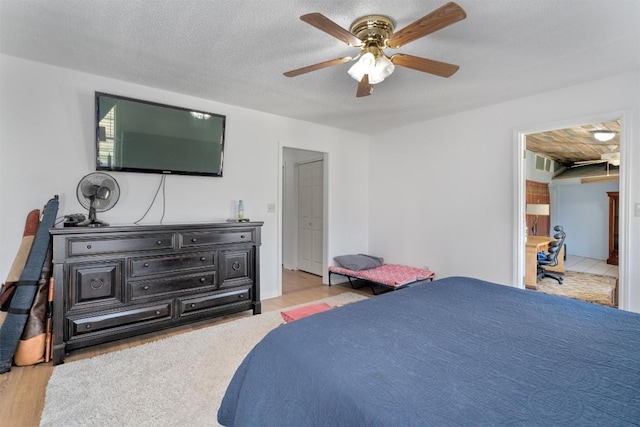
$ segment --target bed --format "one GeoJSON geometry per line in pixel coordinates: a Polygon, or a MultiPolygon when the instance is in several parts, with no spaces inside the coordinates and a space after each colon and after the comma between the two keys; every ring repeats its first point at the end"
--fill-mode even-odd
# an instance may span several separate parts
{"type": "Polygon", "coordinates": [[[640,425],[640,315],[612,308],[463,277],[453,277],[420,284],[327,311],[280,326],[271,332],[247,355],[228,386],[218,413],[218,421],[225,426],[330,426],[560,425],[567,426],[640,425]]]}

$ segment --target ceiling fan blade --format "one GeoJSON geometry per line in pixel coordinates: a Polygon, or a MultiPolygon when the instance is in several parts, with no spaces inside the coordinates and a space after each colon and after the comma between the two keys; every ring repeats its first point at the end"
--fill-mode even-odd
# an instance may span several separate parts
{"type": "Polygon", "coordinates": [[[332,66],[342,64],[350,61],[354,58],[348,57],[344,57],[342,58],[338,58],[331,60],[326,61],[308,66],[293,70],[283,73],[286,77],[293,77],[310,72],[318,70],[332,66]]]}
{"type": "Polygon", "coordinates": [[[460,6],[453,2],[450,2],[391,35],[387,43],[387,47],[397,48],[417,39],[432,33],[448,26],[465,18],[466,14],[460,6]]]}
{"type": "Polygon", "coordinates": [[[311,13],[300,16],[300,19],[305,22],[319,29],[351,46],[358,47],[362,46],[362,41],[353,34],[320,13],[311,13]]]}
{"type": "Polygon", "coordinates": [[[369,79],[367,74],[365,74],[361,80],[358,85],[356,96],[356,97],[360,97],[367,96],[371,95],[373,90],[373,86],[369,83],[369,79]]]}
{"type": "Polygon", "coordinates": [[[589,165],[603,163],[608,163],[608,160],[589,160],[585,161],[575,161],[571,167],[572,168],[576,167],[589,165]]]}
{"type": "Polygon", "coordinates": [[[391,57],[391,61],[393,64],[436,75],[443,77],[449,77],[459,70],[459,66],[430,59],[404,54],[396,54],[391,57]]]}

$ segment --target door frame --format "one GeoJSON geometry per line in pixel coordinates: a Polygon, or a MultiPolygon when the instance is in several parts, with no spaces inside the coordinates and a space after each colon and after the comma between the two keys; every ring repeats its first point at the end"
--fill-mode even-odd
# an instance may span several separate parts
{"type": "Polygon", "coordinates": [[[627,238],[627,230],[629,230],[629,199],[628,188],[630,188],[630,157],[627,152],[630,143],[629,138],[629,120],[630,114],[627,110],[573,118],[557,122],[544,123],[525,128],[514,129],[514,146],[515,166],[514,170],[513,243],[514,247],[513,274],[512,282],[520,288],[524,288],[525,232],[525,202],[526,198],[525,183],[525,162],[526,136],[530,134],[613,120],[620,120],[620,158],[619,189],[620,193],[619,254],[618,308],[628,310],[630,301],[629,290],[628,258],[630,251],[629,245],[631,240],[627,238]]]}
{"type": "Polygon", "coordinates": [[[315,149],[311,147],[304,147],[278,142],[278,181],[277,214],[277,268],[276,275],[278,296],[282,295],[283,236],[284,201],[284,152],[285,148],[296,150],[311,151],[321,154],[324,166],[323,167],[323,248],[322,261],[323,267],[322,284],[328,284],[328,267],[329,231],[330,223],[329,219],[330,203],[330,176],[329,172],[330,168],[330,156],[328,152],[321,149],[315,149]]]}

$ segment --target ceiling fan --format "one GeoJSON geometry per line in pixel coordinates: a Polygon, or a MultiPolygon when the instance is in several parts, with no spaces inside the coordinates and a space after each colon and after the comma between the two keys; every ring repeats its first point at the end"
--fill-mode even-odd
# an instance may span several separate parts
{"type": "Polygon", "coordinates": [[[383,51],[388,48],[394,49],[446,27],[465,18],[466,14],[460,6],[452,1],[394,33],[394,21],[386,15],[368,15],[355,20],[348,31],[320,13],[303,14],[300,19],[351,46],[360,48],[360,52],[354,57],[345,57],[333,59],[283,73],[288,77],[293,77],[310,72],[352,61],[357,61],[348,71],[349,75],[358,81],[356,96],[359,97],[371,95],[374,84],[380,83],[393,72],[396,65],[444,77],[450,77],[458,70],[459,66],[430,59],[399,53],[389,56],[383,51]]]}
{"type": "Polygon", "coordinates": [[[601,154],[601,159],[583,161],[579,161],[574,163],[573,167],[580,166],[595,164],[603,163],[607,163],[613,166],[620,166],[620,152],[615,152],[613,153],[607,153],[601,154]]]}
{"type": "Polygon", "coordinates": [[[612,151],[603,153],[600,155],[600,159],[581,161],[574,162],[573,167],[583,166],[587,165],[603,163],[607,163],[607,168],[609,165],[614,166],[620,166],[620,151],[613,151],[618,148],[615,144],[608,147],[612,151]]]}

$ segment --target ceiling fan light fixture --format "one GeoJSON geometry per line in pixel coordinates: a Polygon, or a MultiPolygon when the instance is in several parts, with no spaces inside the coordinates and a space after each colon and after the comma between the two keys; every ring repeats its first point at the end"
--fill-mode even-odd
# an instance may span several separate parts
{"type": "Polygon", "coordinates": [[[348,73],[351,77],[357,81],[361,81],[365,74],[369,74],[370,71],[374,68],[375,64],[375,58],[373,54],[369,52],[367,52],[360,57],[353,66],[349,67],[348,73]]]}
{"type": "Polygon", "coordinates": [[[395,68],[395,66],[391,60],[385,55],[381,54],[376,60],[376,64],[375,69],[379,72],[383,79],[383,80],[392,74],[395,68]]]}
{"type": "Polygon", "coordinates": [[[605,142],[610,140],[614,138],[616,134],[616,132],[608,130],[594,130],[596,131],[592,131],[594,138],[601,142],[605,142]]]}
{"type": "Polygon", "coordinates": [[[365,52],[360,58],[348,71],[348,74],[354,79],[359,82],[361,81],[365,74],[368,75],[370,85],[379,83],[392,74],[395,68],[394,64],[384,54],[380,54],[376,57],[372,52],[365,52]]]}

